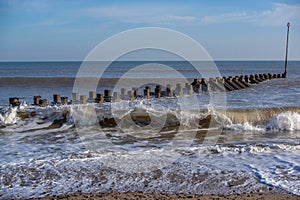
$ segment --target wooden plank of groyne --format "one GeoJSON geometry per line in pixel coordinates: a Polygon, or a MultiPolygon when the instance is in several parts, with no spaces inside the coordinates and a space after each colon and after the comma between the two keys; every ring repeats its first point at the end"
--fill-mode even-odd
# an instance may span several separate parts
{"type": "Polygon", "coordinates": [[[68,97],[61,97],[61,104],[65,104],[64,105],[68,104],[68,97]]]}
{"type": "Polygon", "coordinates": [[[104,90],[104,101],[107,102],[111,102],[112,95],[111,94],[111,90],[104,90]]]}
{"type": "Polygon", "coordinates": [[[12,97],[10,98],[9,99],[9,104],[14,107],[17,106],[21,105],[20,104],[19,98],[17,97],[12,97]]]}
{"type": "Polygon", "coordinates": [[[120,101],[120,97],[118,92],[113,92],[113,102],[119,102],[120,101]]]}
{"type": "Polygon", "coordinates": [[[185,83],[184,94],[189,95],[193,95],[193,86],[189,83],[185,83]]]}
{"type": "Polygon", "coordinates": [[[208,85],[207,80],[204,78],[202,78],[200,83],[202,87],[202,91],[205,92],[209,92],[209,88],[210,89],[208,85]]]}
{"type": "Polygon", "coordinates": [[[239,82],[237,78],[235,76],[233,79],[232,77],[232,82],[237,85],[240,89],[244,89],[246,86],[245,86],[239,82]]]}
{"type": "Polygon", "coordinates": [[[96,96],[95,103],[103,104],[104,102],[104,94],[98,93],[96,96]]]}
{"type": "Polygon", "coordinates": [[[231,88],[233,88],[233,90],[237,90],[241,89],[241,88],[232,82],[232,77],[231,76],[227,78],[225,77],[223,78],[225,82],[229,85],[230,85],[231,88]]]}
{"type": "Polygon", "coordinates": [[[151,94],[151,87],[150,86],[146,86],[144,90],[144,98],[145,98],[149,99],[151,94]]]}
{"type": "Polygon", "coordinates": [[[88,101],[91,102],[95,102],[96,95],[96,91],[89,91],[89,96],[88,101]]]}
{"type": "Polygon", "coordinates": [[[39,96],[34,96],[33,101],[34,101],[33,105],[39,105],[39,101],[41,98],[41,96],[37,95],[39,96]]]}
{"type": "Polygon", "coordinates": [[[39,99],[39,101],[38,105],[42,107],[46,107],[47,105],[47,99],[39,99]]]}
{"type": "Polygon", "coordinates": [[[183,96],[183,88],[181,83],[177,83],[176,86],[175,92],[176,96],[183,96]]]}
{"type": "Polygon", "coordinates": [[[53,97],[53,101],[56,105],[57,104],[61,103],[61,95],[59,94],[54,94],[53,97]]]}
{"type": "Polygon", "coordinates": [[[87,99],[86,95],[80,95],[80,103],[82,104],[86,104],[87,103],[87,99]]]}
{"type": "Polygon", "coordinates": [[[169,97],[173,97],[174,96],[173,91],[172,85],[168,84],[166,87],[166,96],[169,97]]]}
{"type": "Polygon", "coordinates": [[[78,103],[79,101],[79,93],[72,93],[72,103],[78,103]]]}
{"type": "Polygon", "coordinates": [[[255,76],[252,75],[251,74],[249,79],[251,84],[259,84],[260,82],[256,80],[255,76]]]}
{"type": "Polygon", "coordinates": [[[155,96],[156,98],[160,98],[161,97],[162,87],[161,85],[156,85],[155,92],[155,96]]]}
{"type": "MultiPolygon", "coordinates": [[[[241,76],[238,78],[238,80],[240,83],[243,84],[245,87],[250,87],[250,84],[248,83],[248,81],[247,82],[244,76],[241,76]]],[[[248,79],[247,80],[248,80],[248,79]]]]}
{"type": "Polygon", "coordinates": [[[123,100],[127,100],[127,92],[126,88],[121,88],[121,93],[120,98],[123,100]]]}

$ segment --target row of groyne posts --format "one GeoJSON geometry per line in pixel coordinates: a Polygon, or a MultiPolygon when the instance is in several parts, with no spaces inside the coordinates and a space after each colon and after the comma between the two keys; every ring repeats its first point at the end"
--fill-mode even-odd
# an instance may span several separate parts
{"type": "MultiPolygon", "coordinates": [[[[252,75],[238,76],[232,77],[232,76],[220,78],[208,78],[196,79],[191,83],[177,83],[175,88],[170,84],[165,86],[163,91],[162,85],[156,85],[153,91],[150,86],[145,86],[143,91],[143,95],[139,95],[138,88],[131,88],[129,91],[125,88],[121,88],[121,92],[113,92],[113,94],[111,90],[104,90],[104,93],[99,94],[94,91],[89,91],[89,98],[85,95],[81,95],[78,93],[72,93],[72,98],[70,101],[68,97],[61,96],[60,94],[53,94],[53,102],[48,103],[47,99],[44,99],[39,96],[34,96],[33,101],[33,105],[44,107],[48,105],[57,105],[78,104],[95,103],[102,104],[106,102],[117,102],[121,100],[126,100],[133,101],[138,98],[143,98],[147,99],[151,98],[172,97],[176,97],[184,95],[188,95],[199,94],[207,92],[222,92],[239,90],[247,88],[254,84],[258,84],[261,82],[272,79],[285,78],[285,74],[268,74],[258,74],[252,75]]],[[[11,106],[19,106],[20,102],[18,97],[12,97],[8,99],[11,106]]]]}

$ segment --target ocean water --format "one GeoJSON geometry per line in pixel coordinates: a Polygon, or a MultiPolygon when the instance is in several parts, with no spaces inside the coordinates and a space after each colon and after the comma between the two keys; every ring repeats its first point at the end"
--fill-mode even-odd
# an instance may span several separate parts
{"type": "MultiPolygon", "coordinates": [[[[210,93],[175,98],[146,99],[140,98],[132,102],[125,100],[118,102],[101,105],[90,103],[86,105],[75,104],[65,105],[51,105],[55,92],[71,98],[75,78],[82,62],[0,62],[0,198],[25,198],[79,192],[132,192],[139,191],[154,193],[173,193],[224,194],[250,192],[275,192],[300,194],[300,65],[300,61],[289,61],[287,78],[269,80],[242,90],[227,92],[221,95],[224,101],[221,108],[217,106],[219,94],[210,93]],[[48,100],[49,106],[41,107],[32,105],[34,95],[40,95],[48,100]],[[19,97],[22,104],[18,107],[9,107],[8,97],[19,97]]],[[[216,61],[221,76],[247,75],[265,73],[278,74],[283,72],[285,62],[277,61],[216,61]]],[[[113,89],[115,82],[125,73],[145,62],[115,62],[104,73],[97,89],[100,94],[105,89],[113,89]]],[[[188,63],[172,61],[157,63],[169,66],[176,70],[189,80],[202,77],[188,63]]],[[[168,77],[168,71],[161,70],[158,74],[159,78],[168,77]]],[[[137,77],[143,76],[137,72],[134,72],[137,77]]],[[[151,67],[152,62],[146,62],[151,67]]],[[[139,94],[143,94],[140,87],[139,94]]]]}

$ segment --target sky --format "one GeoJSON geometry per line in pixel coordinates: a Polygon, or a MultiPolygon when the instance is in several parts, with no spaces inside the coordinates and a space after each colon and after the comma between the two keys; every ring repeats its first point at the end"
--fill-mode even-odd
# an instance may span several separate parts
{"type": "Polygon", "coordinates": [[[72,1],[60,0],[0,0],[0,61],[81,61],[101,42],[110,37],[123,31],[135,28],[152,27],[158,27],[172,29],[187,35],[203,46],[214,60],[283,60],[285,56],[285,49],[287,22],[291,23],[289,43],[289,60],[300,60],[300,0],[294,0],[222,0],[204,1],[200,0],[172,1],[157,0],[149,1],[130,1],[114,0],[109,1],[77,0],[72,1]]]}

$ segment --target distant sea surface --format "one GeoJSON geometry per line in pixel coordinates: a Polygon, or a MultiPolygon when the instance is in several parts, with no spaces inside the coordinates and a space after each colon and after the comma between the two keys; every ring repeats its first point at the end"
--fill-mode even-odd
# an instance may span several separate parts
{"type": "MultiPolygon", "coordinates": [[[[196,96],[198,105],[191,104],[186,97],[187,106],[191,111],[181,112],[177,110],[178,102],[175,98],[149,99],[139,99],[134,102],[122,101],[114,105],[114,110],[127,112],[113,115],[110,112],[113,106],[109,102],[102,105],[93,104],[83,105],[51,105],[55,93],[71,98],[73,87],[81,62],[0,62],[0,199],[40,197],[78,192],[123,192],[176,193],[223,194],[251,192],[272,192],[300,194],[300,61],[289,61],[287,78],[269,80],[245,89],[226,93],[226,114],[218,112],[208,101],[210,95],[205,93],[196,96]],[[157,163],[156,152],[165,153],[170,160],[174,154],[181,156],[168,165],[154,171],[136,174],[123,172],[104,162],[112,158],[116,162],[136,154],[128,160],[127,167],[133,166],[140,161],[138,156],[141,152],[149,156],[146,163],[141,163],[141,167],[157,163]],[[153,133],[147,129],[147,124],[143,124],[138,130],[128,126],[122,130],[110,123],[112,118],[120,118],[135,110],[141,110],[154,116],[166,116],[166,123],[160,124],[159,119],[156,124],[164,129],[153,133]],[[187,134],[192,131],[194,119],[200,120],[200,126],[196,127],[197,134],[192,144],[184,148],[180,146],[167,149],[163,146],[172,142],[174,132],[178,131],[178,122],[182,124],[187,134]],[[105,138],[119,148],[109,149],[102,148],[100,152],[89,149],[84,140],[90,137],[94,138],[100,123],[105,133],[105,138]],[[209,130],[222,130],[216,143],[211,145],[203,145],[203,135],[209,130]],[[31,105],[36,94],[48,99],[49,107],[40,107],[31,105]],[[14,108],[9,106],[9,97],[18,97],[22,105],[14,108]],[[218,127],[206,126],[212,119],[218,127]],[[200,107],[201,113],[194,112],[193,107],[200,107]],[[110,124],[103,125],[106,119],[110,124]],[[96,110],[95,114],[89,109],[96,110]]],[[[251,75],[267,73],[282,74],[284,70],[284,61],[216,61],[221,76],[251,75]]],[[[102,93],[104,89],[113,89],[112,81],[121,78],[123,74],[137,66],[150,62],[141,62],[122,61],[112,63],[102,77],[103,83],[96,91],[102,93]]],[[[163,61],[158,63],[172,67],[188,79],[199,78],[189,63],[177,61],[163,61]]],[[[186,137],[177,140],[178,144],[184,143],[186,137]]],[[[161,71],[160,77],[168,76],[167,72],[161,71]]],[[[103,137],[92,142],[103,142],[103,137]]],[[[208,139],[216,136],[207,136],[208,139]]]]}

